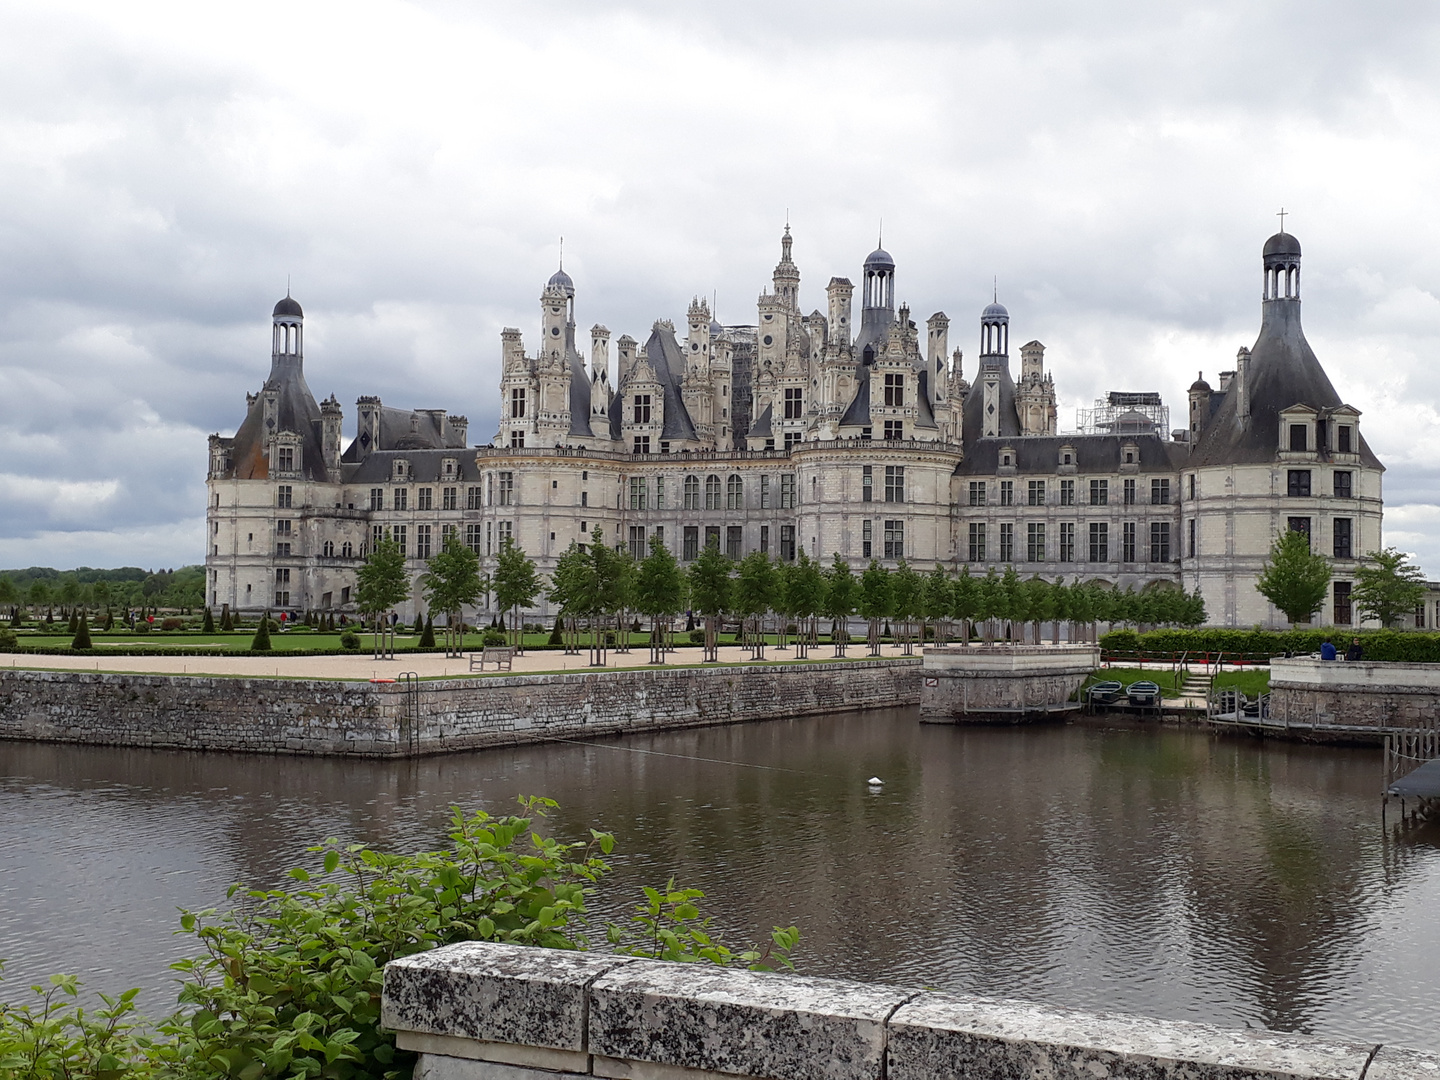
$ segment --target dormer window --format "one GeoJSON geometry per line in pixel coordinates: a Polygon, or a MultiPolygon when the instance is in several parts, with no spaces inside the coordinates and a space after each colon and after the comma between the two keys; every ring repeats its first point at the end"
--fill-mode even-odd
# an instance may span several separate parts
{"type": "Polygon", "coordinates": [[[1343,424],[1337,426],[1336,451],[1340,453],[1352,453],[1352,434],[1353,430],[1350,425],[1343,424]]]}
{"type": "Polygon", "coordinates": [[[1297,452],[1306,452],[1308,448],[1308,438],[1307,425],[1292,423],[1289,426],[1289,450],[1297,452]]]}
{"type": "Polygon", "coordinates": [[[448,458],[443,460],[442,469],[442,474],[447,479],[452,479],[457,475],[458,467],[457,460],[448,458]]]}
{"type": "Polygon", "coordinates": [[[410,476],[411,472],[409,460],[403,459],[396,459],[393,464],[393,471],[392,476],[394,481],[404,481],[410,476]]]}
{"type": "Polygon", "coordinates": [[[1062,463],[1066,465],[1072,464],[1072,454],[1066,452],[1063,456],[1062,463]]]}

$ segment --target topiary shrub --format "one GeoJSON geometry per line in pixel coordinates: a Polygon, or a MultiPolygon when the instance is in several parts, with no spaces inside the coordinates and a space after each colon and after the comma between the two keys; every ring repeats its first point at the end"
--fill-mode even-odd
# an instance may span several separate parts
{"type": "Polygon", "coordinates": [[[79,617],[77,613],[72,611],[68,621],[67,632],[73,635],[78,632],[79,624],[79,617]]]}
{"type": "Polygon", "coordinates": [[[76,633],[71,644],[71,648],[77,650],[89,650],[93,648],[87,616],[82,615],[79,620],[76,633]]]}
{"type": "Polygon", "coordinates": [[[361,644],[361,640],[358,634],[352,630],[347,629],[341,633],[339,640],[342,647],[347,650],[358,650],[361,644]]]}
{"type": "Polygon", "coordinates": [[[250,646],[250,651],[268,651],[272,650],[271,633],[271,620],[267,617],[260,620],[250,646]]]}
{"type": "Polygon", "coordinates": [[[554,646],[564,645],[562,618],[558,614],[553,628],[547,644],[554,646]]]}
{"type": "Polygon", "coordinates": [[[183,629],[185,626],[185,620],[177,617],[168,617],[162,621],[160,628],[163,631],[174,631],[183,629]]]}
{"type": "Polygon", "coordinates": [[[690,631],[688,635],[689,641],[693,644],[703,644],[705,637],[703,629],[696,629],[690,631]]]}
{"type": "Polygon", "coordinates": [[[418,643],[418,647],[423,648],[434,648],[436,644],[432,618],[427,617],[418,643]]]}
{"type": "Polygon", "coordinates": [[[0,628],[0,652],[15,652],[18,647],[18,636],[13,629],[7,628],[0,628]]]}
{"type": "Polygon", "coordinates": [[[211,609],[207,606],[204,611],[202,626],[202,632],[206,634],[215,634],[215,626],[213,616],[211,609]]]}
{"type": "Polygon", "coordinates": [[[151,630],[151,626],[147,619],[142,617],[136,619],[133,630],[134,634],[149,634],[151,630]]]}
{"type": "Polygon", "coordinates": [[[489,647],[503,646],[507,643],[506,636],[503,632],[492,629],[487,629],[483,634],[481,640],[483,645],[489,647]]]}

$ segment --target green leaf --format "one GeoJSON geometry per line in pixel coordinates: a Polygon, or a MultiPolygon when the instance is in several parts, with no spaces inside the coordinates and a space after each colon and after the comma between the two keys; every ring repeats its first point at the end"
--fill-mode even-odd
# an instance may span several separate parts
{"type": "Polygon", "coordinates": [[[339,865],[339,852],[332,849],[325,854],[324,859],[324,869],[327,874],[333,873],[339,865]]]}

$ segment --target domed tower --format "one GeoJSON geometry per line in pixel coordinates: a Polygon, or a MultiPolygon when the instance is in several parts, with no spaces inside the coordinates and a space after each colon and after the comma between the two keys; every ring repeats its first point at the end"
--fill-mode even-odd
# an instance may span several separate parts
{"type": "Polygon", "coordinates": [[[895,261],[883,247],[877,247],[864,261],[862,279],[862,322],[859,336],[855,343],[856,350],[865,364],[871,364],[882,346],[886,332],[894,320],[894,285],[895,261]]]}
{"type": "Polygon", "coordinates": [[[791,256],[792,241],[788,222],[782,237],[782,256],[773,273],[773,285],[774,293],[792,314],[799,315],[798,297],[800,282],[800,273],[791,256]]]}
{"type": "Polygon", "coordinates": [[[275,305],[272,315],[272,367],[278,367],[283,361],[303,368],[303,311],[300,304],[292,298],[287,289],[287,295],[275,305]]]}
{"type": "Polygon", "coordinates": [[[1297,238],[1282,231],[1269,238],[1263,247],[1264,282],[1263,301],[1270,302],[1300,301],[1300,272],[1301,246],[1297,238]]]}
{"type": "Polygon", "coordinates": [[[1012,399],[1008,404],[1013,412],[1013,388],[1008,369],[1008,310],[996,299],[983,310],[981,318],[981,339],[978,380],[983,395],[982,434],[988,437],[1000,436],[1004,429],[1004,414],[1007,403],[1004,399],[1008,394],[1012,399]]]}
{"type": "Polygon", "coordinates": [[[980,361],[982,369],[988,366],[1008,367],[1008,331],[1009,317],[1007,308],[996,300],[983,310],[981,318],[981,336],[980,361]]]}

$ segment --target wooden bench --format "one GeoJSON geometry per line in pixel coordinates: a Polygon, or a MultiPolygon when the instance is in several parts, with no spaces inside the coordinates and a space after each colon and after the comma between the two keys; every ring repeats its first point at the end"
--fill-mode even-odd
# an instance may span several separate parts
{"type": "Polygon", "coordinates": [[[494,663],[497,670],[512,670],[512,664],[514,651],[512,647],[486,646],[478,653],[471,653],[469,657],[470,671],[485,671],[485,663],[494,663]]]}

